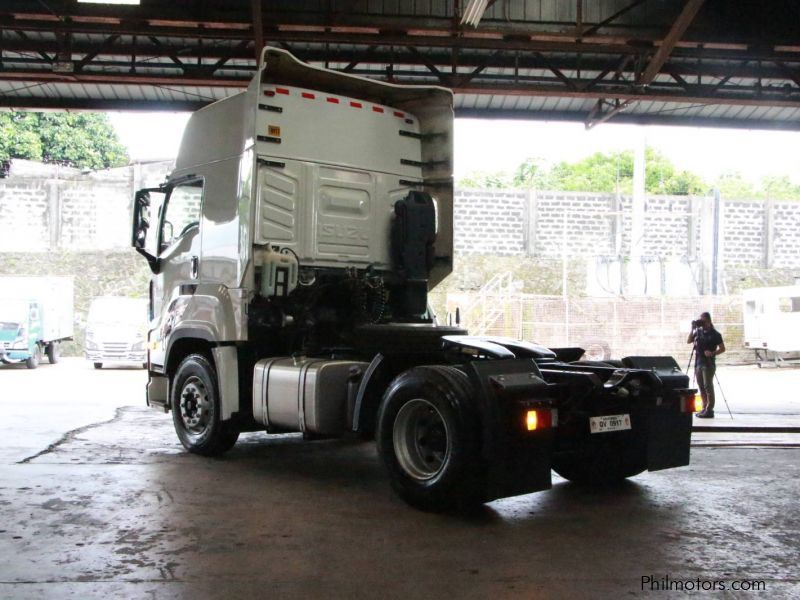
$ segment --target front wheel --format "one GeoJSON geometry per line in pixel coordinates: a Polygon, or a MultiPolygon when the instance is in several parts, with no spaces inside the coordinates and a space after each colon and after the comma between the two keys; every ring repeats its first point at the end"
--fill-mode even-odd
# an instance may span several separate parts
{"type": "Polygon", "coordinates": [[[379,412],[376,436],[379,453],[386,468],[393,488],[408,504],[424,510],[437,511],[476,506],[485,500],[485,472],[480,451],[480,423],[469,381],[464,373],[452,367],[442,366],[417,367],[403,373],[393,380],[383,398],[379,412]]]}
{"type": "Polygon", "coordinates": [[[222,454],[232,448],[238,439],[239,433],[221,420],[221,413],[216,372],[209,360],[201,355],[195,354],[189,356],[182,361],[171,383],[171,406],[174,426],[182,445],[190,452],[206,456],[214,456],[222,454]]]}
{"type": "Polygon", "coordinates": [[[41,361],[41,349],[38,343],[33,346],[34,347],[33,351],[31,355],[26,361],[26,367],[29,369],[36,369],[39,365],[41,361]]]}
{"type": "Polygon", "coordinates": [[[49,342],[46,347],[46,353],[50,364],[56,364],[60,356],[57,342],[49,342]]]}

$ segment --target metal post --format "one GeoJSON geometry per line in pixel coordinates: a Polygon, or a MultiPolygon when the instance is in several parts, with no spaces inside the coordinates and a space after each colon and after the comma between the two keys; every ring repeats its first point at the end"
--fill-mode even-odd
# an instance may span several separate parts
{"type": "Polygon", "coordinates": [[[711,295],[717,295],[718,291],[719,272],[720,234],[720,208],[721,206],[719,189],[714,188],[713,209],[712,246],[711,275],[711,295]]]}

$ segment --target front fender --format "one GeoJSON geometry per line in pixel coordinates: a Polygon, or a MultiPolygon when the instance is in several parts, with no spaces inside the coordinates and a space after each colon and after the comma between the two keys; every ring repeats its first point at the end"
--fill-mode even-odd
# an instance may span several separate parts
{"type": "Polygon", "coordinates": [[[213,346],[224,343],[246,341],[247,337],[245,302],[244,290],[238,289],[230,289],[222,285],[199,284],[185,284],[175,287],[166,307],[154,322],[149,334],[150,361],[156,370],[163,370],[169,362],[169,354],[175,343],[180,339],[193,338],[207,342],[213,346]]]}

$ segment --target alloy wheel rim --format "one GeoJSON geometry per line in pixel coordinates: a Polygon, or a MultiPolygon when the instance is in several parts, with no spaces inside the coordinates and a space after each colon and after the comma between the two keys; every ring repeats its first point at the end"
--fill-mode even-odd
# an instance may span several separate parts
{"type": "Polygon", "coordinates": [[[184,427],[189,434],[196,437],[202,435],[210,424],[212,416],[212,405],[207,388],[198,377],[192,376],[185,381],[180,395],[180,413],[184,427]]]}
{"type": "Polygon", "coordinates": [[[401,468],[412,478],[418,481],[427,481],[433,479],[442,472],[450,458],[452,444],[447,424],[440,411],[430,401],[417,397],[404,404],[398,412],[393,429],[393,441],[396,457],[401,468]]]}

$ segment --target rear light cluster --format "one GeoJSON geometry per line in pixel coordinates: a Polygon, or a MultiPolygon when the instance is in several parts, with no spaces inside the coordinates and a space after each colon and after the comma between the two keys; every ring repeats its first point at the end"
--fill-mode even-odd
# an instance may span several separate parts
{"type": "Polygon", "coordinates": [[[701,395],[695,392],[691,392],[681,396],[681,412],[694,413],[701,412],[703,407],[702,399],[701,395]]]}
{"type": "Polygon", "coordinates": [[[557,410],[550,408],[539,408],[527,410],[525,414],[525,426],[527,431],[536,431],[548,428],[556,427],[558,423],[557,410]]]}

